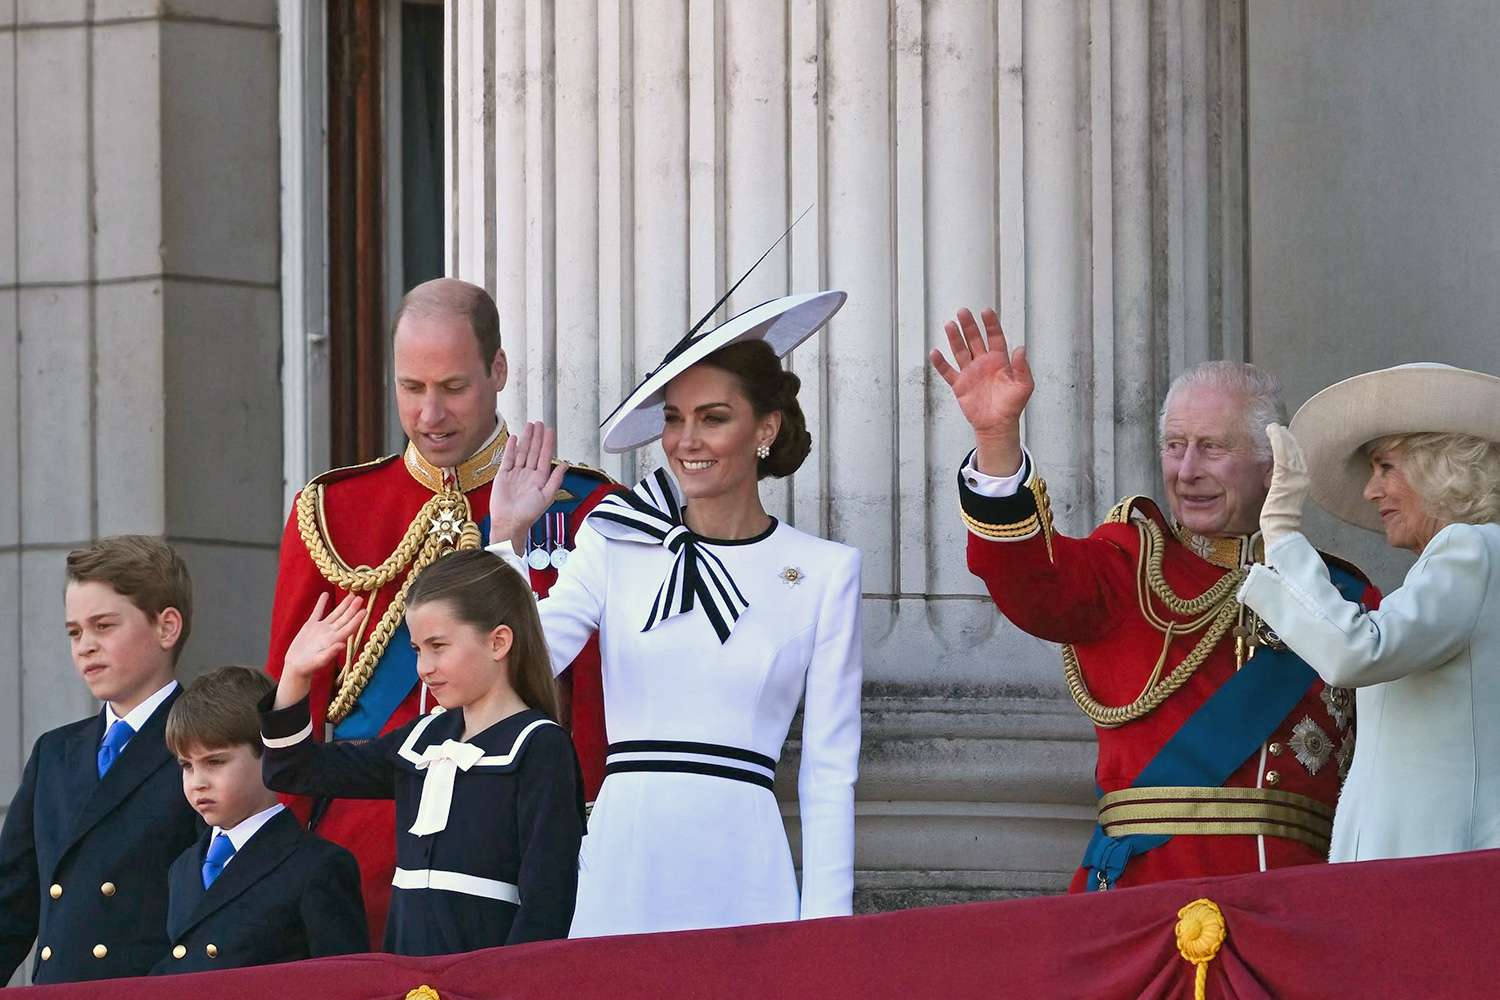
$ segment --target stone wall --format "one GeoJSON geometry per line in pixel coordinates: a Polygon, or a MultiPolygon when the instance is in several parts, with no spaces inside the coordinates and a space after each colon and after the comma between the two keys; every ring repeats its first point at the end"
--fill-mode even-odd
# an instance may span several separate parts
{"type": "MultiPolygon", "coordinates": [[[[1500,203],[1494,195],[1500,178],[1500,93],[1492,63],[1500,37],[1500,6],[1481,0],[1410,4],[1395,0],[1344,0],[1311,4],[1291,0],[1256,1],[1248,12],[1249,159],[1252,356],[1282,375],[1293,408],[1327,384],[1362,371],[1421,360],[1500,372],[1500,203]]],[[[1395,587],[1412,560],[1387,548],[1381,537],[1333,521],[1314,509],[1309,530],[1370,571],[1382,587],[1395,587]]]]}
{"type": "Polygon", "coordinates": [[[35,737],[97,708],[73,672],[63,626],[63,559],[69,549],[102,533],[164,533],[186,557],[194,577],[197,612],[184,661],[185,675],[226,662],[262,663],[282,515],[276,4],[271,0],[5,0],[0,3],[0,414],[0,465],[16,485],[0,494],[0,697],[0,803],[8,802],[35,737]]]}

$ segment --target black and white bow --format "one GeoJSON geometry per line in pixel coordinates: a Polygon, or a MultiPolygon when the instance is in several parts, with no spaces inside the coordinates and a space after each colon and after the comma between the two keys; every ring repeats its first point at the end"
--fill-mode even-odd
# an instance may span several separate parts
{"type": "Polygon", "coordinates": [[[722,644],[727,641],[736,623],[749,605],[721,560],[682,521],[679,497],[675,483],[665,469],[657,469],[628,493],[615,493],[603,499],[586,518],[601,534],[617,540],[663,545],[676,556],[659,588],[642,631],[647,631],[669,618],[701,606],[722,644]]]}

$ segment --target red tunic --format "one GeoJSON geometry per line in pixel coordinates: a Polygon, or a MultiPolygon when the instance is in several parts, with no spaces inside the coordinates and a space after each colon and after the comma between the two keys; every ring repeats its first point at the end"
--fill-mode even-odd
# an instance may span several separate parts
{"type": "MultiPolygon", "coordinates": [[[[362,466],[331,472],[313,481],[322,485],[324,538],[348,567],[376,567],[394,552],[421,507],[435,495],[432,489],[415,478],[405,462],[394,456],[362,466]]],[[[395,864],[395,817],[393,801],[339,799],[327,803],[316,824],[316,833],[349,849],[359,862],[372,944],[377,949],[382,938],[395,864]]],[[[307,618],[319,594],[328,592],[336,602],[346,592],[329,583],[312,559],[301,535],[295,503],[282,540],[267,664],[269,674],[279,677],[286,649],[307,618]]],[[[592,801],[602,780],[606,742],[597,636],[584,647],[563,678],[564,705],[572,704],[568,722],[583,770],[586,797],[592,801]]],[[[618,487],[600,473],[571,469],[563,489],[589,492],[561,498],[555,509],[565,508],[566,547],[572,548],[575,529],[598,501],[618,487]]],[[[367,600],[369,619],[356,636],[361,647],[408,575],[404,570],[367,600]]],[[[316,736],[323,739],[335,670],[328,670],[315,679],[310,700],[316,736]]],[[[420,712],[421,684],[416,684],[378,729],[383,734],[406,724],[420,712]]],[[[484,522],[487,516],[490,489],[488,479],[465,493],[474,522],[484,522]]],[[[531,570],[532,588],[543,597],[557,577],[555,569],[531,570]]],[[[313,805],[307,798],[288,797],[284,800],[306,821],[313,805]]]]}
{"type": "MultiPolygon", "coordinates": [[[[1164,528],[1162,575],[1174,593],[1187,600],[1201,595],[1229,571],[1199,556],[1174,533],[1150,501],[1125,502],[1085,540],[1053,533],[1043,484],[1033,475],[1015,496],[999,499],[978,495],[960,478],[961,502],[969,528],[967,566],[983,581],[1004,617],[1035,637],[1074,646],[1085,684],[1093,698],[1107,706],[1129,705],[1141,694],[1160,656],[1164,635],[1147,620],[1139,604],[1138,573],[1143,534],[1130,515],[1154,517],[1164,528]]],[[[1314,798],[1332,810],[1353,749],[1353,698],[1315,680],[1270,737],[1233,772],[1224,787],[1274,788],[1314,798]],[[1294,727],[1307,718],[1327,737],[1327,756],[1307,752],[1305,738],[1294,742],[1294,727]]],[[[1184,685],[1148,714],[1113,728],[1097,726],[1096,784],[1105,793],[1127,788],[1178,729],[1239,668],[1233,634],[1223,637],[1184,685]]],[[[1116,884],[1126,886],[1168,879],[1240,873],[1325,861],[1327,855],[1301,842],[1272,835],[1180,834],[1131,861],[1116,884]]],[[[1192,650],[1202,633],[1174,637],[1161,672],[1163,677],[1192,650]]],[[[1086,869],[1079,867],[1069,890],[1083,891],[1086,869]]],[[[1372,606],[1379,599],[1373,588],[1365,595],[1372,606]]]]}

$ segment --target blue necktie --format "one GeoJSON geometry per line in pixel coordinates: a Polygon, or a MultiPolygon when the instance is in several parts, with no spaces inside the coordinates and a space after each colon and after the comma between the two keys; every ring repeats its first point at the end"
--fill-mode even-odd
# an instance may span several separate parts
{"type": "Polygon", "coordinates": [[[117,719],[109,728],[97,752],[97,761],[98,774],[101,779],[114,764],[123,748],[136,732],[124,719],[117,719]]]}
{"type": "Polygon", "coordinates": [[[225,866],[235,853],[235,849],[228,835],[222,832],[215,836],[208,848],[202,868],[202,877],[205,890],[218,878],[225,866]]]}

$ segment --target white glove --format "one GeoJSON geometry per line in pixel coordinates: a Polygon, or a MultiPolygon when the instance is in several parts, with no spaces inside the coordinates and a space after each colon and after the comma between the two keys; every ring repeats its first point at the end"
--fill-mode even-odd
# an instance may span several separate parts
{"type": "Polygon", "coordinates": [[[1272,479],[1260,515],[1260,526],[1264,542],[1268,547],[1280,539],[1300,531],[1303,508],[1310,485],[1303,452],[1288,428],[1278,424],[1269,424],[1266,429],[1273,455],[1272,479]]]}

